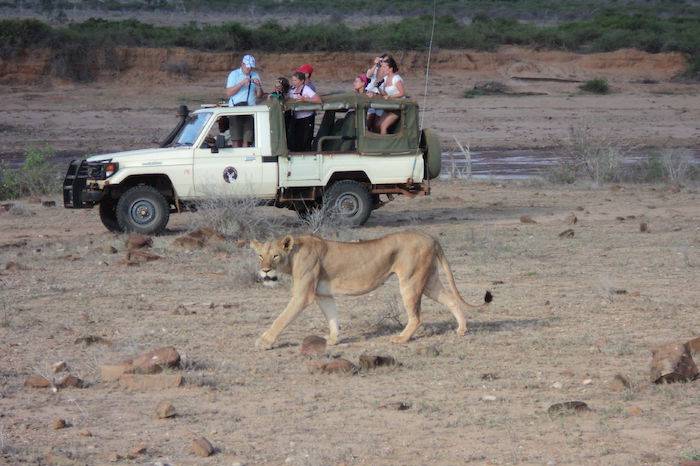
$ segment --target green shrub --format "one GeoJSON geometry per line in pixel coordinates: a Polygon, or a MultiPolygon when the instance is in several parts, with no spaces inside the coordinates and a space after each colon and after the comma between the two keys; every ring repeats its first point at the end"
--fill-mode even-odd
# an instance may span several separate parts
{"type": "Polygon", "coordinates": [[[589,80],[583,84],[579,86],[582,91],[597,94],[609,94],[609,86],[607,80],[600,78],[595,79],[589,80]]]}
{"type": "Polygon", "coordinates": [[[11,168],[5,163],[0,163],[0,199],[10,199],[28,196],[36,196],[54,194],[59,191],[61,184],[61,174],[51,162],[53,155],[52,149],[48,146],[42,149],[36,148],[29,148],[25,153],[25,160],[19,168],[11,168]]]}

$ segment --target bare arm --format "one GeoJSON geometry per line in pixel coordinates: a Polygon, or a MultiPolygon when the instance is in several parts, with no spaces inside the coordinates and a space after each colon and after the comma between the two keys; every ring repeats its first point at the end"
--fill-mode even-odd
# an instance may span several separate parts
{"type": "Polygon", "coordinates": [[[250,83],[250,79],[249,78],[245,78],[234,86],[226,88],[226,97],[230,97],[239,92],[242,87],[246,86],[250,83]]]}

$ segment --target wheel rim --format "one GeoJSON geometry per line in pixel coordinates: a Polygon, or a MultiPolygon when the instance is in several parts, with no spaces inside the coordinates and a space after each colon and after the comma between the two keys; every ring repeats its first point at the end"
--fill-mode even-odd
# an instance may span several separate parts
{"type": "Polygon", "coordinates": [[[336,202],[336,207],[339,213],[343,216],[348,217],[352,217],[356,215],[360,209],[360,202],[359,198],[355,195],[351,193],[345,193],[340,195],[336,202]]]}
{"type": "Polygon", "coordinates": [[[130,211],[130,217],[136,224],[141,225],[145,225],[153,221],[156,215],[156,209],[155,204],[148,200],[144,199],[140,199],[132,204],[130,211]]]}

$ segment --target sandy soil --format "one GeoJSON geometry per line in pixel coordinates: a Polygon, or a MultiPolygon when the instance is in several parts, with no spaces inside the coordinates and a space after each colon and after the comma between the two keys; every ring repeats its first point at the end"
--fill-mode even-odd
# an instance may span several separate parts
{"type": "MultiPolygon", "coordinates": [[[[340,232],[342,238],[370,238],[411,227],[435,235],[447,252],[461,293],[474,303],[490,288],[496,299],[488,311],[470,316],[470,334],[458,338],[450,312],[428,299],[423,302],[424,325],[408,345],[391,345],[388,337],[401,329],[394,316],[405,322],[394,280],[365,297],[339,299],[342,343],[329,352],[356,362],[362,353],[391,355],[404,365],[346,376],[311,374],[298,348],[305,335],[326,335],[326,324],[319,309],[311,307],[283,333],[274,350],[258,352],[252,344],[287,303],[287,285],[270,290],[251,280],[255,253],[229,243],[189,253],[173,245],[173,240],[202,219],[193,213],[173,217],[167,234],[156,239],[152,250],[163,259],[133,267],[118,264],[125,254],[124,237],[105,232],[94,210],[70,211],[25,202],[25,215],[0,214],[0,355],[0,464],[106,464],[118,453],[118,463],[310,465],[597,464],[673,464],[700,454],[700,382],[657,386],[647,380],[651,346],[669,341],[684,341],[699,334],[700,200],[697,190],[634,185],[593,190],[535,184],[435,183],[432,197],[399,200],[374,213],[365,229],[340,232]],[[173,345],[183,354],[185,385],[160,391],[129,391],[100,380],[98,365],[162,345],[173,345]],[[50,365],[62,359],[89,387],[52,391],[22,387],[31,373],[48,373],[50,365]],[[550,417],[546,410],[552,403],[581,399],[593,409],[589,414],[550,417]],[[194,435],[205,435],[219,451],[212,458],[197,458],[189,449],[194,435]],[[171,400],[179,416],[166,420],[154,419],[155,406],[162,400],[171,400]],[[77,337],[102,336],[112,344],[75,345],[77,337]],[[629,379],[632,387],[618,391],[609,385],[618,372],[629,379]],[[147,451],[133,460],[125,459],[128,452],[142,442],[147,451]],[[382,407],[390,402],[405,402],[411,408],[401,411],[382,407]],[[53,431],[51,421],[60,416],[70,427],[53,431]],[[418,352],[430,345],[440,350],[436,357],[418,352]],[[575,237],[560,239],[558,234],[571,227],[575,237]],[[528,215],[538,223],[522,224],[519,216],[528,215]],[[573,226],[564,219],[572,213],[579,219],[573,226]],[[640,233],[640,222],[648,223],[650,232],[640,233]],[[115,245],[116,255],[103,251],[115,245]]],[[[277,220],[281,232],[302,229],[291,213],[263,207],[255,215],[277,220]]]]}
{"type": "MultiPolygon", "coordinates": [[[[571,127],[586,127],[593,138],[604,138],[627,147],[700,148],[700,84],[679,82],[673,79],[685,66],[683,57],[677,54],[649,54],[632,50],[585,55],[562,52],[540,52],[510,47],[493,53],[464,51],[436,51],[433,57],[427,99],[424,96],[426,54],[409,52],[397,55],[409,92],[424,108],[424,126],[437,129],[446,148],[455,147],[454,138],[473,149],[558,147],[567,137],[571,127]],[[577,82],[527,81],[521,77],[579,80],[604,77],[611,83],[612,94],[604,96],[581,94],[577,82]],[[477,83],[491,80],[502,82],[516,95],[487,96],[465,100],[463,93],[477,83]]],[[[214,103],[222,96],[224,78],[239,57],[229,54],[208,54],[179,49],[120,49],[118,56],[123,70],[115,75],[103,75],[95,84],[77,85],[46,78],[48,54],[39,52],[12,62],[0,62],[0,91],[3,95],[3,106],[0,110],[0,157],[23,153],[29,145],[48,145],[59,151],[79,155],[152,146],[167,135],[175,124],[177,105],[184,103],[194,108],[203,103],[214,103]],[[189,78],[169,75],[164,70],[168,64],[188,64],[189,78]]],[[[367,65],[369,54],[318,53],[314,54],[258,54],[263,80],[269,84],[276,75],[290,75],[290,70],[304,62],[315,63],[317,84],[322,92],[349,91],[353,77],[367,65]]]]}

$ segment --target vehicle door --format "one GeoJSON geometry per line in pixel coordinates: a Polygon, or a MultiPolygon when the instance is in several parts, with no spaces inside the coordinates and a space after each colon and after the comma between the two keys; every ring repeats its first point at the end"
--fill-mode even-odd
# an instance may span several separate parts
{"type": "Polygon", "coordinates": [[[263,136],[257,119],[258,115],[250,107],[240,107],[238,112],[233,115],[221,114],[211,120],[203,132],[194,151],[194,174],[195,196],[200,198],[221,197],[267,197],[269,189],[262,184],[263,172],[263,146],[260,142],[263,136]],[[248,118],[252,125],[252,138],[247,147],[237,147],[237,140],[232,141],[231,136],[233,128],[233,118],[248,118]]]}

